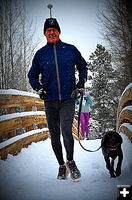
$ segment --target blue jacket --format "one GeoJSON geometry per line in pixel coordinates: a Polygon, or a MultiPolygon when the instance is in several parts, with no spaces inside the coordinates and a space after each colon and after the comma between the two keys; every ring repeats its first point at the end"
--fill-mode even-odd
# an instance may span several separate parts
{"type": "MultiPolygon", "coordinates": [[[[83,95],[83,99],[82,104],[81,113],[87,113],[91,111],[92,100],[90,95],[88,94],[90,93],[87,93],[83,95]]],[[[76,102],[76,103],[78,106],[78,112],[79,110],[79,106],[81,98],[79,98],[76,102]]]]}
{"type": "Polygon", "coordinates": [[[38,90],[36,89],[41,85],[43,85],[48,94],[48,96],[44,99],[45,101],[56,100],[70,99],[72,91],[74,90],[76,85],[75,74],[75,66],[76,66],[79,72],[79,78],[83,78],[87,79],[87,64],[83,57],[82,57],[80,53],[75,46],[65,43],[64,43],[60,40],[55,44],[49,43],[37,51],[33,59],[32,65],[30,69],[28,74],[29,82],[34,90],[38,90]],[[41,80],[39,77],[40,73],[41,75],[41,80]]]}

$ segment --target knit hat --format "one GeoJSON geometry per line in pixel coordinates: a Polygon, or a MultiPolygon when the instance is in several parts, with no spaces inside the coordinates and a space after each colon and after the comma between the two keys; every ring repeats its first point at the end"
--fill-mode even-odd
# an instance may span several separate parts
{"type": "Polygon", "coordinates": [[[56,28],[59,32],[60,33],[61,32],[60,27],[56,19],[54,18],[50,18],[46,19],[46,20],[44,24],[44,35],[45,33],[47,28],[56,28]]]}

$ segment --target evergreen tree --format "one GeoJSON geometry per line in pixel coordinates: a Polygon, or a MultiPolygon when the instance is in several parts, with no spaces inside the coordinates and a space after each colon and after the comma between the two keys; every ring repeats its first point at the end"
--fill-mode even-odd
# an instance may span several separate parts
{"type": "Polygon", "coordinates": [[[93,101],[92,112],[94,113],[93,118],[99,122],[100,130],[100,131],[107,128],[115,128],[116,112],[117,104],[117,100],[115,96],[115,91],[113,88],[115,84],[115,80],[114,75],[115,77],[115,72],[111,64],[111,56],[106,49],[102,45],[98,44],[97,45],[96,50],[91,55],[89,58],[90,62],[89,65],[89,69],[92,73],[93,79],[92,78],[91,96],[93,96],[93,101]]]}

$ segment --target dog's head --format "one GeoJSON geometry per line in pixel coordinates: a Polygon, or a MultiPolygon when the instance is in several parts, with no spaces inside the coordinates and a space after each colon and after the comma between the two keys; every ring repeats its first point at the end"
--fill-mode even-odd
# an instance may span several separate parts
{"type": "Polygon", "coordinates": [[[121,137],[117,132],[113,131],[109,131],[105,133],[103,137],[103,142],[105,146],[111,150],[116,150],[121,143],[122,145],[122,138],[121,137]]]}

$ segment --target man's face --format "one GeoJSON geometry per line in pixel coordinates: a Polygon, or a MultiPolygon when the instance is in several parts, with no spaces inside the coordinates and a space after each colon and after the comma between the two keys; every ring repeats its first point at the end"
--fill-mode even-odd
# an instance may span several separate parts
{"type": "Polygon", "coordinates": [[[59,39],[60,34],[58,30],[55,28],[49,28],[47,29],[46,30],[45,35],[48,43],[56,43],[59,39]]]}

